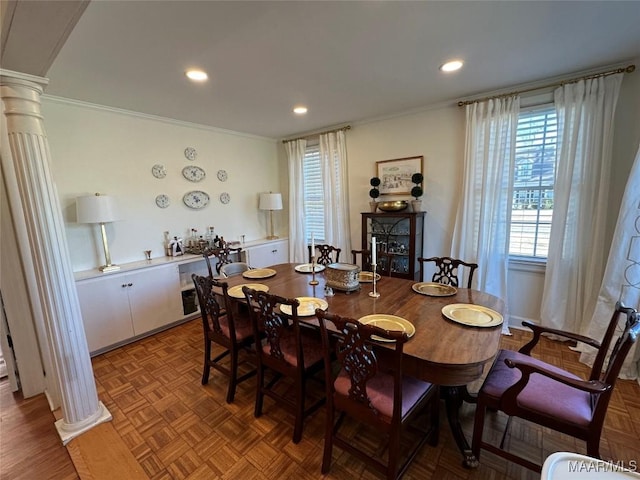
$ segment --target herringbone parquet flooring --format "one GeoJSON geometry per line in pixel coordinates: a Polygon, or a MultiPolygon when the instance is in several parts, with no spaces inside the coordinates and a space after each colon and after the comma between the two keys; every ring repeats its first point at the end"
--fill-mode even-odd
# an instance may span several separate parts
{"type": "MultiPolygon", "coordinates": [[[[213,372],[208,386],[200,384],[203,345],[200,320],[196,320],[92,359],[101,399],[113,414],[113,426],[151,479],[313,479],[324,478],[374,479],[383,477],[363,463],[336,448],[330,474],[325,477],[320,473],[323,438],[324,410],[317,411],[305,425],[303,439],[297,446],[291,442],[293,416],[266,398],[263,416],[257,419],[253,417],[255,383],[252,378],[239,386],[234,403],[225,404],[226,380],[219,372],[213,372]]],[[[484,451],[478,470],[467,470],[461,466],[461,457],[456,448],[443,414],[439,446],[424,448],[405,475],[407,479],[536,479],[540,476],[484,451]]],[[[640,385],[631,381],[619,381],[609,411],[600,450],[604,458],[628,463],[640,459],[640,385]]],[[[539,463],[550,453],[564,450],[586,453],[583,442],[524,422],[514,421],[511,428],[510,449],[524,453],[539,463]]],[[[578,354],[561,343],[544,340],[537,351],[539,357],[546,361],[587,375],[588,367],[578,362],[578,354]]],[[[530,338],[526,332],[515,330],[512,337],[503,337],[502,348],[517,348],[530,338]]],[[[465,429],[470,439],[474,406],[466,405],[462,413],[465,429]]],[[[505,419],[494,413],[490,435],[500,439],[505,419]]],[[[361,437],[366,437],[367,432],[353,431],[361,437]]]]}

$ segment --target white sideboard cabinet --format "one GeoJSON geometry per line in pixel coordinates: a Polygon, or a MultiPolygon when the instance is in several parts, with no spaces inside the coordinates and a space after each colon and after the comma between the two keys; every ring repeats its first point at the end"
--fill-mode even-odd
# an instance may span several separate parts
{"type": "Polygon", "coordinates": [[[179,266],[175,264],[167,264],[115,274],[111,274],[77,281],[77,288],[89,350],[93,354],[106,350],[111,346],[123,343],[128,340],[160,328],[183,318],[180,285],[179,266]]]}
{"type": "Polygon", "coordinates": [[[246,262],[253,268],[261,268],[288,262],[288,239],[280,239],[258,245],[246,247],[246,262]]]}

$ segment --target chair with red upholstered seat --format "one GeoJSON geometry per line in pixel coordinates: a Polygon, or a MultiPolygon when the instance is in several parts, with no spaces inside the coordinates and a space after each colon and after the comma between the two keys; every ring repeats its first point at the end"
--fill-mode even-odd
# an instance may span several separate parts
{"type": "Polygon", "coordinates": [[[245,348],[250,356],[253,352],[249,348],[254,342],[254,334],[248,313],[237,312],[234,314],[228,294],[228,285],[209,276],[199,276],[193,273],[192,277],[200,305],[204,336],[204,363],[202,381],[203,386],[208,383],[211,367],[227,375],[229,380],[226,400],[228,404],[233,402],[237,384],[256,374],[256,369],[254,368],[238,378],[238,365],[239,352],[245,348]],[[214,358],[211,358],[212,352],[212,346],[215,342],[226,349],[214,358]],[[228,355],[230,359],[230,367],[219,362],[228,355]],[[220,305],[221,298],[224,305],[220,305]]]}
{"type": "Polygon", "coordinates": [[[408,339],[406,332],[388,331],[372,325],[364,325],[353,319],[330,314],[317,309],[324,349],[327,411],[322,473],[329,473],[334,444],[354,455],[385,474],[387,479],[396,479],[402,476],[421,447],[428,441],[435,445],[438,439],[438,386],[402,374],[403,345],[408,339]],[[345,433],[348,429],[341,429],[345,416],[369,425],[388,438],[388,459],[384,463],[379,455],[367,453],[357,438],[346,437],[345,433]],[[412,449],[407,451],[400,447],[401,436],[409,427],[419,434],[412,449]],[[430,417],[430,428],[420,428],[415,420],[422,412],[430,417]],[[382,347],[377,351],[374,345],[376,336],[394,346],[389,349],[382,347]],[[338,367],[332,368],[332,345],[334,341],[338,367]],[[340,417],[335,421],[336,412],[340,417]]]}
{"type": "Polygon", "coordinates": [[[300,325],[298,314],[299,300],[289,299],[249,288],[244,285],[243,290],[248,304],[255,336],[264,335],[264,341],[256,343],[257,363],[257,379],[256,398],[254,415],[259,418],[262,414],[264,395],[274,399],[280,404],[290,407],[295,415],[295,423],[292,442],[297,443],[301,440],[304,419],[324,404],[324,396],[319,397],[310,407],[305,407],[306,393],[306,381],[323,368],[322,346],[317,330],[300,325]],[[293,394],[279,392],[276,387],[282,378],[290,378],[294,384],[293,394]],[[268,368],[275,374],[272,380],[265,385],[265,372],[268,368]],[[280,310],[287,310],[286,315],[280,310]]]}
{"type": "Polygon", "coordinates": [[[484,449],[535,471],[541,471],[540,465],[518,456],[504,448],[508,427],[514,416],[586,441],[587,455],[599,458],[599,443],[608,404],[624,359],[640,333],[639,315],[633,309],[624,307],[618,301],[601,343],[587,337],[554,329],[550,329],[523,322],[534,331],[534,339],[518,351],[501,350],[489,372],[478,394],[472,445],[472,450],[477,460],[480,456],[480,450],[484,449]],[[589,379],[585,380],[571,373],[530,356],[530,352],[539,340],[541,335],[548,333],[589,344],[598,350],[589,379]],[[498,410],[508,414],[509,418],[501,443],[497,446],[483,440],[486,409],[498,410]],[[609,356],[609,360],[605,362],[615,331],[623,330],[609,356]]]}

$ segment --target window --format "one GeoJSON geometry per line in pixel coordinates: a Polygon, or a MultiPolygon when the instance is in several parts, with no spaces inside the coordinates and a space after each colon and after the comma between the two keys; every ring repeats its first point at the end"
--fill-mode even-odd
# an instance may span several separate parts
{"type": "Polygon", "coordinates": [[[307,241],[310,243],[312,232],[316,243],[324,241],[325,230],[324,213],[324,192],[321,167],[319,145],[307,146],[303,164],[304,213],[305,225],[305,230],[307,237],[307,241]]]}
{"type": "Polygon", "coordinates": [[[510,235],[510,254],[520,256],[546,258],[548,254],[551,222],[553,211],[557,137],[557,120],[554,105],[547,105],[520,111],[516,137],[514,181],[510,235]]]}

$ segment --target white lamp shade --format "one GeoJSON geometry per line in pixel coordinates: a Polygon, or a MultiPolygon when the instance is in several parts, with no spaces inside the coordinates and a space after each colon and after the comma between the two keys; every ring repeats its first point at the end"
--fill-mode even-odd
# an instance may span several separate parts
{"type": "Polygon", "coordinates": [[[261,193],[259,201],[259,210],[280,210],[283,208],[282,201],[282,197],[280,193],[261,193]]]}
{"type": "Polygon", "coordinates": [[[76,199],[77,223],[103,223],[112,222],[120,219],[117,203],[114,197],[106,195],[94,194],[96,195],[81,196],[76,199]]]}

